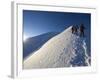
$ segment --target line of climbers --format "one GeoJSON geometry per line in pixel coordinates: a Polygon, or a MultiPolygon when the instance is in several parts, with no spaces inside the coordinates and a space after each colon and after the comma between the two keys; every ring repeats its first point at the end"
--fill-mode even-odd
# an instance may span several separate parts
{"type": "Polygon", "coordinates": [[[74,34],[78,34],[78,31],[81,38],[81,36],[84,37],[84,31],[85,29],[84,24],[79,25],[81,26],[75,25],[74,24],[71,30],[73,35],[74,34]]]}

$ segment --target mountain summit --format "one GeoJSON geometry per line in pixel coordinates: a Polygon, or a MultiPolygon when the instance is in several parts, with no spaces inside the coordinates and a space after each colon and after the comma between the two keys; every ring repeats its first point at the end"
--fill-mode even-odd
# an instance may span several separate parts
{"type": "Polygon", "coordinates": [[[24,60],[23,68],[26,69],[42,68],[52,68],[67,67],[83,66],[89,66],[90,64],[90,60],[91,60],[89,55],[87,54],[89,53],[86,41],[86,38],[85,37],[81,37],[77,35],[73,34],[72,34],[71,30],[72,26],[71,26],[59,34],[53,37],[49,40],[38,50],[34,53],[33,53],[24,60]]]}

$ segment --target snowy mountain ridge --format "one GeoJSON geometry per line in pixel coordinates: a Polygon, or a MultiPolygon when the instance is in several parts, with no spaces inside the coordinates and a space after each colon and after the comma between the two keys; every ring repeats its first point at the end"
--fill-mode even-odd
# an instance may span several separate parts
{"type": "Polygon", "coordinates": [[[50,32],[46,33],[36,36],[28,38],[27,40],[23,42],[23,59],[25,59],[30,55],[32,55],[30,54],[36,51],[41,48],[42,45],[44,44],[50,39],[56,35],[60,33],[61,32],[50,32]]]}
{"type": "Polygon", "coordinates": [[[42,68],[53,68],[66,67],[83,66],[89,66],[90,64],[90,58],[88,54],[88,50],[86,42],[86,39],[84,38],[82,38],[76,35],[71,33],[71,30],[72,26],[68,28],[61,33],[55,36],[46,42],[41,48],[31,55],[27,57],[24,61],[23,68],[26,69],[42,68]]]}

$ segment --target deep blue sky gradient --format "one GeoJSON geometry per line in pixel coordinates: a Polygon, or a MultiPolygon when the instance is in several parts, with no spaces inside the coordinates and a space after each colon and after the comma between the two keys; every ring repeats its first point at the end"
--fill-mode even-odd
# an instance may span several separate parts
{"type": "Polygon", "coordinates": [[[72,25],[80,25],[82,23],[84,24],[87,29],[87,27],[90,28],[91,24],[91,15],[87,13],[77,13],[61,12],[57,12],[39,11],[27,10],[23,10],[23,29],[24,35],[26,35],[28,37],[33,37],[44,33],[51,32],[60,32],[64,30],[68,27],[72,25]]]}

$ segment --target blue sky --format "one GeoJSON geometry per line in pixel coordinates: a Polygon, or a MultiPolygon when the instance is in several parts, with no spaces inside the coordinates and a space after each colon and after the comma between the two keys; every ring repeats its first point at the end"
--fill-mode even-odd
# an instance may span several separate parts
{"type": "Polygon", "coordinates": [[[80,25],[82,22],[85,26],[86,27],[90,28],[91,24],[90,26],[91,22],[90,23],[91,18],[91,15],[86,13],[76,13],[60,12],[55,12],[41,11],[25,10],[23,10],[23,30],[24,36],[28,37],[27,38],[36,36],[44,33],[51,32],[60,32],[64,30],[68,27],[72,25],[80,25]]]}

